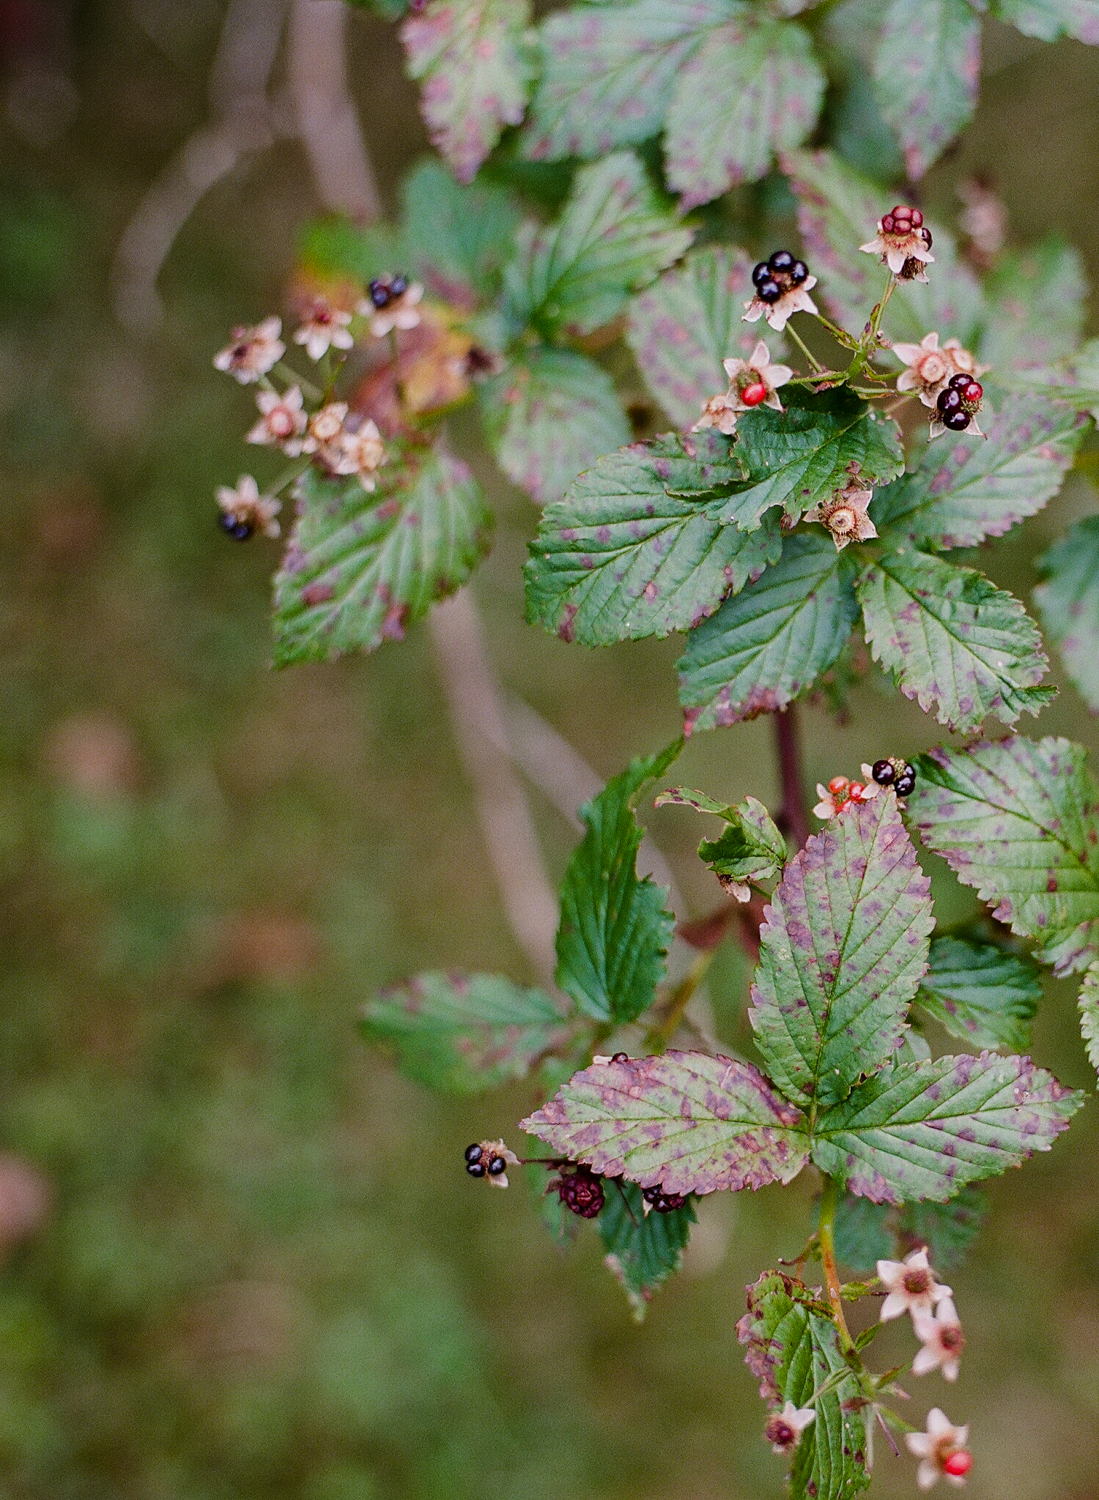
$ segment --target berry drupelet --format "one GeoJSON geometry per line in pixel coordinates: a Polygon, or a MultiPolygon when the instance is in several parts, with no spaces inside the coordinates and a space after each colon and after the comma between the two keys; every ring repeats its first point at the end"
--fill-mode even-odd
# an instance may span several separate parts
{"type": "Polygon", "coordinates": [[[793,256],[792,252],[782,249],[772,253],[768,260],[757,264],[752,272],[752,281],[760,300],[773,306],[787,290],[805,283],[809,273],[806,264],[793,256]]]}
{"type": "Polygon", "coordinates": [[[909,796],[914,789],[916,780],[916,772],[914,767],[902,758],[890,757],[876,761],[871,769],[872,779],[879,785],[885,787],[892,786],[898,797],[909,796]]]}
{"type": "Polygon", "coordinates": [[[585,1165],[578,1165],[570,1170],[565,1170],[548,1184],[548,1188],[557,1192],[561,1202],[573,1213],[584,1219],[596,1218],[605,1204],[605,1192],[602,1179],[585,1165]]]}
{"type": "Polygon", "coordinates": [[[661,1213],[669,1213],[683,1207],[686,1202],[686,1195],[666,1192],[660,1184],[643,1190],[642,1195],[645,1202],[655,1211],[661,1213]]]}
{"type": "Polygon", "coordinates": [[[219,523],[223,530],[232,538],[239,541],[246,541],[254,535],[255,527],[249,520],[230,514],[223,513],[219,517],[219,523]]]}

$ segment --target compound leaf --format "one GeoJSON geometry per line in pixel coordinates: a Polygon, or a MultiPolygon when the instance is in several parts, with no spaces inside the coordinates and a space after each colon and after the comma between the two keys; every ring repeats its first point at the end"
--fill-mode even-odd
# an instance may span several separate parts
{"type": "Polygon", "coordinates": [[[904,548],[884,556],[864,572],[856,587],[863,612],[867,641],[876,660],[891,672],[902,692],[953,730],[974,731],[990,712],[1011,725],[1024,710],[1036,714],[1054,696],[1051,689],[1038,687],[1048,666],[1037,627],[1014,596],[997,588],[978,570],[954,566],[937,557],[904,548]]]}
{"type": "MultiPolygon", "coordinates": [[[[881,187],[852,168],[830,150],[798,150],[783,154],[782,164],[798,202],[798,224],[811,267],[820,279],[819,293],[834,316],[847,327],[861,328],[885,287],[885,271],[870,255],[853,253],[853,248],[872,239],[885,202],[881,187]]],[[[896,288],[885,317],[890,335],[896,340],[917,342],[930,330],[937,329],[970,345],[981,326],[984,308],[980,285],[972,271],[958,257],[955,241],[948,231],[929,219],[928,227],[933,230],[935,263],[927,285],[911,281],[896,288]]]]}
{"type": "Polygon", "coordinates": [[[721,363],[727,357],[750,354],[759,338],[758,330],[742,323],[744,303],[752,297],[751,274],[752,262],[744,251],[723,246],[709,246],[687,254],[682,264],[664,273],[652,286],[631,300],[627,340],[650,391],[676,425],[686,428],[698,418],[702,404],[728,384],[721,363]]]}
{"type": "Polygon", "coordinates": [[[1064,33],[1092,46],[1099,43],[1099,0],[994,0],[993,9],[998,16],[1027,35],[1051,42],[1064,33]]]}
{"type": "Polygon", "coordinates": [[[685,709],[685,733],[729,725],[787,706],[839,657],[859,611],[854,591],[855,565],[836,550],[828,537],[806,534],[786,538],[779,562],[690,633],[685,653],[678,662],[680,700],[685,709]]]}
{"type": "Polygon", "coordinates": [[[274,662],[280,666],[303,661],[329,659],[351,649],[374,650],[386,639],[401,639],[407,624],[425,615],[432,604],[464,583],[488,549],[493,519],[467,466],[442,449],[407,453],[379,471],[377,492],[367,493],[357,479],[329,480],[311,468],[300,478],[298,515],[275,583],[274,662]]]}
{"type": "Polygon", "coordinates": [[[625,1176],[643,1186],[662,1185],[666,1192],[697,1193],[759,1187],[774,1181],[790,1182],[806,1161],[806,1139],[801,1114],[776,1094],[761,1073],[751,1065],[708,1054],[671,1051],[621,1062],[597,1063],[574,1076],[551,1101],[522,1123],[522,1128],[539,1137],[554,1150],[609,1176],[625,1176]]]}
{"type": "Polygon", "coordinates": [[[745,17],[710,32],[680,68],[667,116],[665,144],[667,182],[672,190],[682,194],[681,209],[686,210],[719,196],[736,184],[758,180],[768,172],[775,152],[797,146],[810,134],[819,113],[825,81],[808,32],[794,23],[745,17]]]}
{"type": "Polygon", "coordinates": [[[1086,424],[1070,406],[1038,395],[1018,394],[1007,398],[988,424],[985,441],[944,438],[926,446],[915,469],[876,493],[871,514],[880,534],[893,542],[904,538],[932,548],[967,547],[1003,534],[1023,519],[1037,513],[1059,489],[1081,439],[1086,424]]]}
{"type": "Polygon", "coordinates": [[[867,1461],[867,1412],[858,1382],[843,1354],[830,1310],[800,1283],[772,1270],[748,1288],[748,1313],[737,1323],[739,1341],[746,1346],[746,1364],[760,1380],[760,1395],[777,1405],[789,1400],[799,1409],[813,1404],[817,1416],[802,1434],[795,1453],[789,1487],[792,1500],[846,1500],[868,1486],[871,1478],[867,1461]]]}
{"type": "Polygon", "coordinates": [[[999,1174],[1041,1150],[1048,1150],[1082,1102],[1082,1095],[1063,1086],[1024,1057],[1000,1057],[983,1051],[979,1056],[947,1056],[931,1061],[902,1063],[876,1074],[817,1119],[813,1134],[812,1159],[821,1170],[846,1182],[849,1191],[879,1202],[899,1203],[909,1199],[945,1201],[968,1183],[999,1174]]]}
{"type": "Polygon", "coordinates": [[[972,116],[977,96],[980,67],[980,20],[968,0],[889,0],[874,60],[874,75],[881,112],[897,134],[903,150],[909,178],[918,179],[972,116]]]}
{"type": "Polygon", "coordinates": [[[736,452],[747,471],[747,484],[732,495],[722,516],[744,530],[754,529],[766,509],[777,505],[794,521],[850,481],[853,464],[867,486],[890,481],[903,471],[904,460],[897,423],[861,402],[847,387],[817,394],[795,387],[783,392],[784,412],[762,405],[738,418],[736,452]]]}
{"type": "Polygon", "coordinates": [[[605,1184],[605,1203],[598,1219],[598,1227],[607,1250],[606,1263],[625,1290],[638,1321],[643,1320],[647,1302],[668,1277],[679,1269],[690,1234],[690,1226],[697,1221],[693,1205],[689,1200],[680,1207],[666,1212],[652,1211],[646,1214],[641,1190],[636,1184],[622,1180],[608,1180],[605,1184]]]}
{"type": "Polygon", "coordinates": [[[629,427],[609,374],[582,353],[542,346],[522,351],[501,374],[481,384],[480,397],[487,439],[503,472],[541,505],[560,499],[573,479],[602,455],[629,442],[629,427]]]}
{"type": "Polygon", "coordinates": [[[630,152],[619,151],[578,171],[572,191],[559,220],[546,227],[525,224],[517,236],[517,252],[505,275],[513,317],[530,323],[550,339],[558,329],[581,335],[609,322],[625,308],[629,293],[645,286],[689,247],[694,232],[681,226],[661,206],[639,160],[630,152]]]}
{"type": "Polygon", "coordinates": [[[952,1035],[977,1047],[1025,1050],[1030,1044],[1030,1024],[1043,992],[1037,969],[1030,959],[992,945],[946,936],[932,940],[929,967],[921,985],[917,1001],[952,1035]]]}
{"type": "Polygon", "coordinates": [[[471,1093],[525,1077],[542,1056],[569,1042],[576,1027],[567,1023],[552,998],[542,990],[522,987],[498,975],[429,972],[381,993],[364,1007],[361,1028],[366,1039],[395,1049],[402,1072],[429,1086],[457,1093],[471,1093]]]}
{"type": "Polygon", "coordinates": [[[1099,791],[1086,768],[1084,748],[1056,736],[1035,742],[1019,736],[1005,741],[978,744],[961,753],[941,748],[919,756],[917,787],[908,803],[924,844],[944,857],[961,881],[976,889],[982,901],[994,906],[993,915],[1020,936],[1037,940],[1036,956],[1063,975],[1085,967],[1099,947],[1099,791]]]}
{"type": "Polygon", "coordinates": [[[766,911],[749,1016],[757,1044],[776,1085],[789,1099],[823,1106],[844,1099],[859,1077],[884,1065],[904,1033],[907,1008],[927,967],[928,941],[933,924],[928,878],[921,873],[893,793],[885,792],[869,802],[852,804],[791,859],[766,911]]]}
{"type": "Polygon", "coordinates": [[[422,81],[421,109],[431,139],[461,182],[470,182],[497,141],[503,127],[521,123],[533,70],[524,35],[531,19],[529,0],[430,0],[422,12],[408,16],[400,29],[411,77],[422,81]]]}
{"type": "Polygon", "coordinates": [[[1046,580],[1034,589],[1033,595],[1046,633],[1057,646],[1070,679],[1091,710],[1099,714],[1099,517],[1089,517],[1076,524],[1037,561],[1046,580]]]}
{"type": "Polygon", "coordinates": [[[540,28],[544,71],[531,105],[526,152],[532,158],[595,157],[621,145],[639,142],[659,133],[678,73],[710,28],[727,20],[738,9],[733,0],[640,0],[634,4],[599,7],[579,5],[547,17],[540,28]]]}
{"type": "Polygon", "coordinates": [[[988,306],[988,320],[980,341],[980,357],[996,370],[1039,365],[1069,356],[1076,348],[1086,312],[1087,283],[1080,253],[1072,246],[1054,237],[1029,250],[1009,250],[1000,258],[984,285],[988,306]]]}
{"type": "Polygon", "coordinates": [[[693,434],[669,435],[604,456],[572,484],[563,500],[546,508],[525,569],[527,618],[567,639],[593,646],[687,629],[716,609],[727,592],[738,590],[779,557],[782,544],[777,526],[771,523],[750,535],[720,520],[731,487],[740,481],[741,468],[727,439],[713,430],[693,434]]]}
{"type": "Polygon", "coordinates": [[[557,984],[588,1015],[602,1021],[629,1022],[642,1013],[655,1000],[675,919],[664,907],[667,891],[636,875],[635,860],[643,836],[633,811],[637,795],[645,782],[666,770],[682,748],[678,740],[661,753],[637,759],[579,811],[587,831],[568,864],[561,891],[561,918],[557,938],[557,984]]]}

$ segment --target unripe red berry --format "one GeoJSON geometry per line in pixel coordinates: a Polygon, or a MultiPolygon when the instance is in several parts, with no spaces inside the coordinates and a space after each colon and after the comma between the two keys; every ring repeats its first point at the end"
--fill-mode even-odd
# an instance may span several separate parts
{"type": "Polygon", "coordinates": [[[983,387],[976,380],[972,380],[960,390],[963,407],[968,410],[975,410],[979,407],[983,394],[983,387]]]}
{"type": "Polygon", "coordinates": [[[746,406],[751,407],[757,406],[765,401],[768,393],[767,388],[762,382],[756,381],[745,387],[741,394],[741,399],[746,406]]]}
{"type": "Polygon", "coordinates": [[[947,1457],[944,1461],[942,1466],[945,1473],[955,1477],[964,1477],[972,1467],[972,1455],[966,1450],[958,1450],[947,1457]]]}
{"type": "Polygon", "coordinates": [[[909,215],[914,228],[920,228],[923,224],[923,216],[920,210],[914,208],[909,210],[909,215]]]}
{"type": "Polygon", "coordinates": [[[849,795],[852,800],[857,800],[861,797],[865,790],[864,784],[857,782],[852,782],[849,789],[849,795]]]}
{"type": "Polygon", "coordinates": [[[847,777],[838,776],[831,779],[828,785],[828,789],[833,795],[837,795],[848,790],[850,783],[847,777]]]}

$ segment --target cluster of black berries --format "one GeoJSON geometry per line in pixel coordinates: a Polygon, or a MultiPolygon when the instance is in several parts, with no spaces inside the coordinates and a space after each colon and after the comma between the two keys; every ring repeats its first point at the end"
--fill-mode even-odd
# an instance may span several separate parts
{"type": "Polygon", "coordinates": [[[480,1144],[475,1143],[468,1146],[465,1151],[466,1170],[472,1177],[481,1178],[487,1175],[495,1177],[502,1175],[507,1170],[507,1163],[504,1157],[494,1153],[488,1155],[480,1144]]]}
{"type": "Polygon", "coordinates": [[[683,1207],[686,1201],[686,1195],[675,1193],[666,1192],[660,1184],[642,1190],[642,1197],[654,1211],[661,1213],[669,1213],[683,1207]]]}
{"type": "Polygon", "coordinates": [[[408,287],[408,281],[404,275],[399,274],[389,278],[377,278],[370,281],[368,290],[371,303],[378,310],[384,309],[392,302],[404,294],[408,287]]]}
{"type": "Polygon", "coordinates": [[[982,385],[969,374],[957,373],[950,379],[947,386],[937,397],[937,409],[943,426],[952,431],[962,431],[968,427],[974,414],[980,409],[983,392],[982,385]]]}
{"type": "Polygon", "coordinates": [[[230,513],[222,513],[219,517],[219,526],[231,537],[239,541],[247,540],[253,536],[255,530],[254,523],[250,520],[244,517],[230,513]]]}
{"type": "Polygon", "coordinates": [[[605,1193],[602,1179],[585,1165],[579,1164],[572,1167],[563,1169],[560,1175],[549,1182],[548,1189],[557,1192],[562,1203],[573,1213],[585,1219],[596,1218],[605,1204],[605,1193]]]}
{"type": "Polygon", "coordinates": [[[778,250],[771,255],[767,261],[758,263],[751,274],[756,296],[765,303],[774,304],[789,290],[804,283],[810,274],[804,262],[795,258],[789,250],[778,250]]]}
{"type": "Polygon", "coordinates": [[[872,768],[872,777],[877,784],[884,787],[892,786],[899,797],[909,796],[914,789],[916,780],[916,772],[913,766],[901,758],[892,757],[876,761],[872,768]]]}

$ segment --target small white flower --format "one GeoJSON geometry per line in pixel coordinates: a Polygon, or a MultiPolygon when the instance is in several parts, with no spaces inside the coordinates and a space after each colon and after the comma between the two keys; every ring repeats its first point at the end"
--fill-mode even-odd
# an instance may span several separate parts
{"type": "Polygon", "coordinates": [[[364,489],[370,492],[376,490],[376,481],[372,475],[388,460],[378,428],[373,420],[366,420],[357,431],[352,432],[344,428],[338,436],[336,451],[336,460],[331,466],[336,474],[345,475],[357,474],[364,489]]]}
{"type": "Polygon", "coordinates": [[[331,469],[335,469],[341,459],[340,446],[349,405],[344,402],[331,402],[321,408],[309,419],[307,433],[301,444],[301,452],[308,454],[317,454],[331,469]]]}
{"type": "Polygon", "coordinates": [[[805,513],[804,519],[809,522],[817,522],[824,525],[831,535],[838,551],[854,540],[863,541],[877,537],[876,529],[868,514],[868,505],[873,496],[873,490],[862,487],[856,475],[844,488],[836,491],[830,499],[820,503],[805,513]]]}
{"type": "Polygon", "coordinates": [[[727,436],[732,436],[735,430],[738,413],[746,408],[735,403],[729,392],[710,397],[702,406],[702,415],[690,430],[694,432],[713,427],[727,436]]]}
{"type": "Polygon", "coordinates": [[[791,380],[793,372],[790,367],[772,362],[769,350],[764,340],[759,340],[749,359],[731,358],[722,361],[729,383],[728,392],[711,398],[703,406],[701,418],[691,430],[695,431],[714,426],[727,435],[732,435],[738,414],[764,404],[781,413],[783,408],[776,389],[791,380]]]}
{"type": "Polygon", "coordinates": [[[789,287],[774,303],[768,303],[755,296],[744,304],[746,311],[741,320],[752,323],[765,316],[769,326],[777,332],[781,332],[792,315],[800,310],[817,316],[818,310],[809,293],[817,283],[817,278],[810,274],[800,285],[789,287]]]}
{"type": "Polygon", "coordinates": [[[792,1453],[797,1447],[801,1434],[815,1419],[816,1414],[813,1408],[796,1408],[792,1402],[787,1400],[781,1413],[775,1413],[770,1416],[765,1428],[765,1439],[771,1443],[774,1453],[782,1455],[792,1453]]]}
{"type": "Polygon", "coordinates": [[[280,340],[281,320],[273,315],[254,327],[238,327],[233,330],[231,343],[216,355],[213,362],[218,370],[232,374],[241,384],[254,382],[267,373],[281,358],[285,351],[285,344],[280,340]]]}
{"type": "Polygon", "coordinates": [[[326,298],[318,297],[310,305],[307,314],[293,336],[294,342],[304,346],[309,358],[316,361],[322,358],[329,348],[347,350],[353,348],[354,340],[348,329],[351,319],[351,313],[334,307],[326,298]]]}
{"type": "Polygon", "coordinates": [[[954,375],[964,373],[976,377],[986,372],[989,366],[978,365],[973,355],[963,347],[956,338],[950,338],[940,349],[937,331],[925,335],[919,344],[895,343],[892,347],[895,354],[907,367],[897,379],[896,387],[899,392],[917,391],[922,404],[933,409],[939,394],[954,375]]]}
{"type": "Polygon", "coordinates": [[[371,283],[369,298],[362,301],[357,308],[358,313],[369,318],[370,333],[375,337],[384,337],[393,330],[411,330],[421,323],[421,315],[417,308],[424,295],[424,287],[418,283],[407,283],[404,277],[395,277],[390,280],[381,278],[371,283]]]}
{"type": "Polygon", "coordinates": [[[221,486],[216,490],[217,501],[222,513],[222,524],[236,539],[243,540],[257,532],[272,538],[279,536],[280,528],[276,518],[281,509],[281,503],[270,497],[261,496],[255,479],[250,475],[242,475],[236,487],[221,486]]]}
{"type": "MultiPolygon", "coordinates": [[[[859,247],[861,252],[878,255],[894,275],[900,276],[907,262],[933,263],[935,258],[930,252],[931,234],[923,225],[923,216],[919,210],[897,205],[877,223],[877,233],[875,238],[859,247]]],[[[905,279],[915,279],[916,272],[912,271],[907,274],[905,279]]]]}
{"type": "Polygon", "coordinates": [[[246,441],[250,443],[277,446],[290,456],[297,456],[302,452],[301,434],[306,431],[307,420],[300,389],[294,385],[280,396],[277,392],[260,390],[255,397],[262,417],[247,434],[246,441]]]}
{"type": "Polygon", "coordinates": [[[949,1296],[940,1300],[934,1313],[914,1309],[912,1316],[914,1330],[922,1345],[913,1361],[912,1370],[915,1375],[926,1374],[939,1367],[948,1382],[956,1382],[965,1341],[953,1301],[949,1296]]]}
{"type": "MultiPolygon", "coordinates": [[[[927,1248],[922,1248],[913,1252],[901,1262],[882,1260],[877,1261],[877,1274],[888,1294],[881,1308],[881,1322],[889,1321],[907,1312],[914,1316],[917,1311],[930,1313],[937,1303],[952,1297],[951,1289],[937,1281],[935,1274],[930,1266],[927,1248]]],[[[863,771],[869,777],[871,767],[864,766],[863,771]]]]}
{"type": "Polygon", "coordinates": [[[831,779],[827,787],[819,783],[816,788],[819,800],[813,809],[814,816],[825,821],[835,816],[854,803],[863,803],[874,799],[882,789],[868,777],[865,783],[850,780],[844,776],[838,776],[831,779]]]}
{"type": "Polygon", "coordinates": [[[904,1440],[910,1452],[921,1460],[917,1473],[917,1483],[921,1490],[930,1489],[940,1477],[957,1486],[963,1485],[973,1461],[966,1446],[969,1430],[968,1424],[958,1427],[954,1426],[939,1408],[932,1408],[928,1415],[926,1431],[922,1433],[907,1433],[904,1440]]]}

